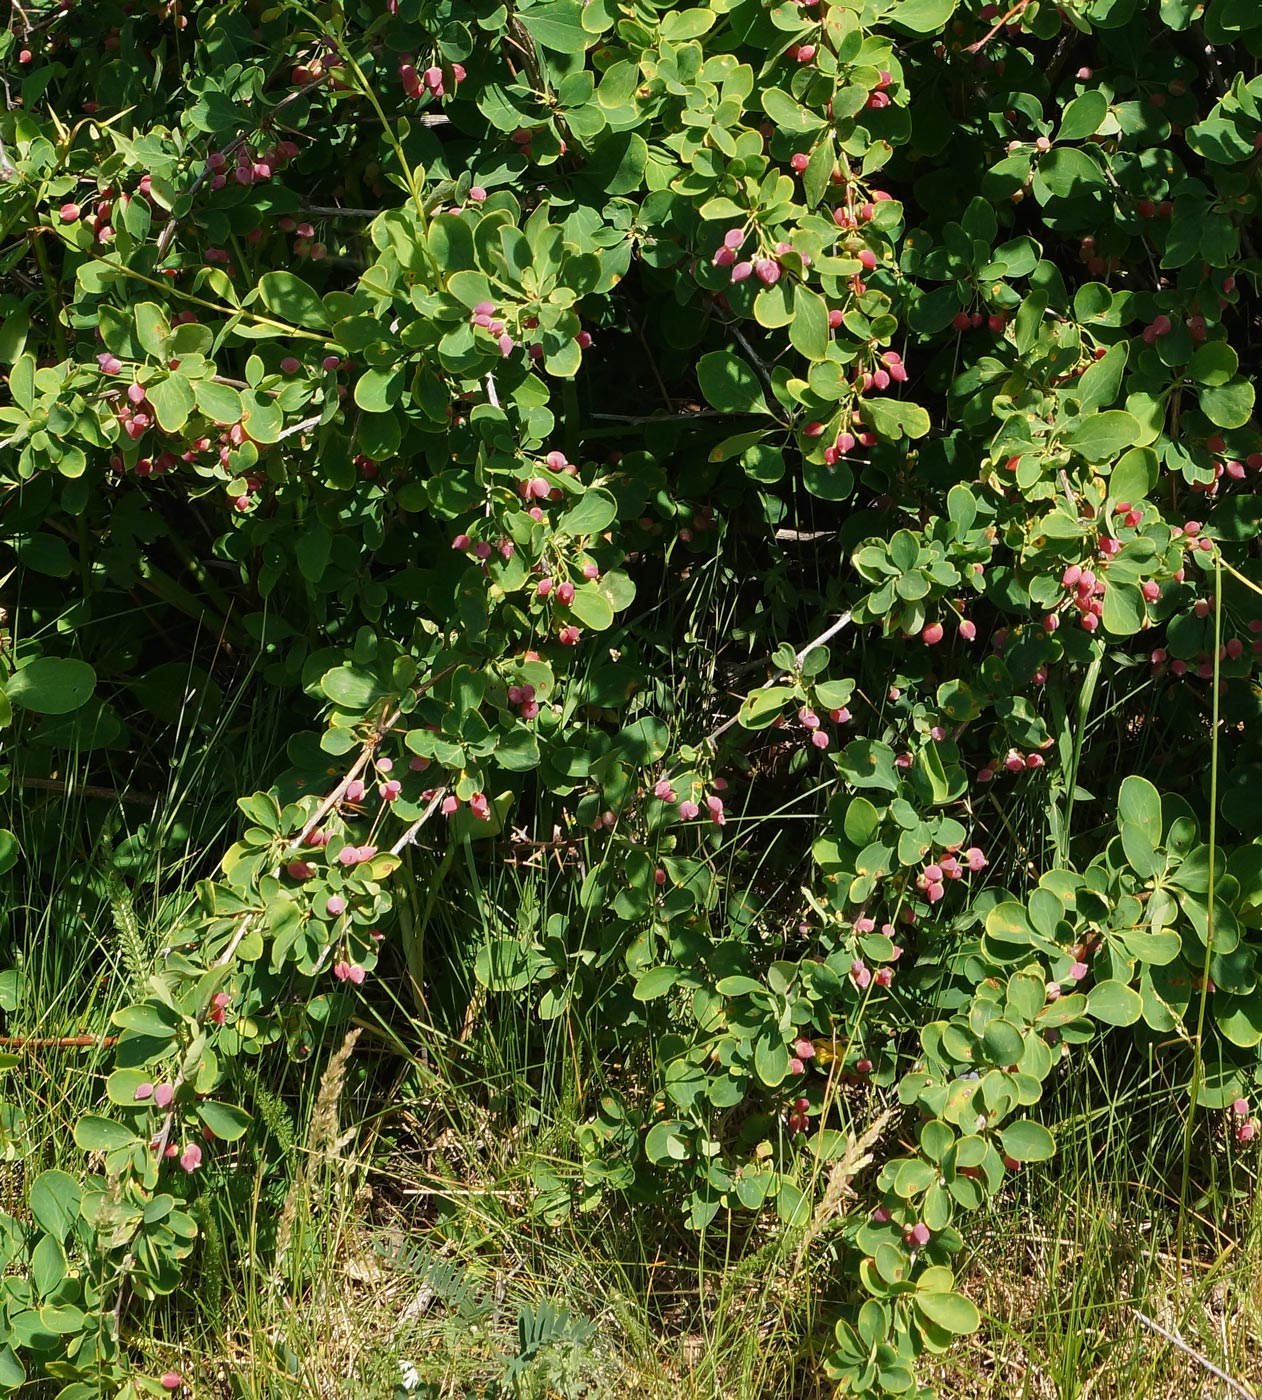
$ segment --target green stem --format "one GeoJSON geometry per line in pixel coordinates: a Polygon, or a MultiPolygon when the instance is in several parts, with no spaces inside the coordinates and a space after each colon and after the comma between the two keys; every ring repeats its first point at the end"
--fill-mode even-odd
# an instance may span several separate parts
{"type": "Polygon", "coordinates": [[[1058,865],[1068,866],[1069,844],[1075,801],[1075,795],[1088,714],[1093,700],[1104,656],[1101,650],[1094,658],[1088,667],[1082,686],[1074,735],[1071,765],[1067,783],[1065,814],[1057,854],[1058,865]]]}
{"type": "Polygon", "coordinates": [[[345,44],[341,35],[333,32],[328,25],[315,14],[300,4],[292,7],[317,25],[336,47],[339,55],[354,75],[361,91],[368,100],[382,124],[383,130],[400,166],[419,219],[423,224],[427,216],[416,173],[407,161],[394,127],[387,117],[376,95],[355,58],[345,44]]]}
{"type": "Polygon", "coordinates": [[[98,254],[94,259],[131,278],[161,290],[176,299],[193,304],[231,319],[235,317],[244,318],[255,324],[272,327],[284,332],[290,337],[311,340],[324,345],[327,341],[326,336],[238,307],[232,307],[210,301],[173,286],[167,281],[147,276],[115,260],[98,254]]]}
{"type": "Polygon", "coordinates": [[[1186,1220],[1192,1146],[1196,1112],[1203,1076],[1203,1037],[1209,997],[1210,974],[1215,932],[1215,878],[1219,765],[1220,701],[1219,685],[1222,638],[1222,560],[1215,557],[1215,598],[1211,716],[1210,806],[1208,828],[1208,876],[1205,949],[1195,1035],[1193,1045],[1193,1061],[1188,1110],[1184,1136],[1179,1213],[1176,1242],[1176,1258],[1182,1258],[1183,1239],[1186,1220]]]}

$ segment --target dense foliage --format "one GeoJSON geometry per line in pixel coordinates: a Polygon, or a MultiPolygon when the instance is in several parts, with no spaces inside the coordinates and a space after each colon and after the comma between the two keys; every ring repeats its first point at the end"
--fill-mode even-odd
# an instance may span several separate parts
{"type": "MultiPolygon", "coordinates": [[[[216,869],[178,860],[188,831],[178,812],[83,866],[75,892],[40,888],[40,845],[59,841],[55,808],[31,808],[0,839],[7,906],[0,1005],[20,1028],[33,909],[54,900],[54,936],[70,941],[164,850],[181,878],[147,890],[166,927],[162,965],[138,970],[96,1108],[0,1227],[0,1389],[51,1379],[67,1400],[177,1389],[130,1366],[129,1321],[177,1285],[198,1241],[196,1194],[228,1191],[241,1156],[274,1150],[257,1097],[279,1063],[306,1060],[389,980],[450,1029],[481,996],[546,1032],[562,1024],[592,1088],[567,1159],[537,1177],[541,1221],[617,1199],[677,1208],[699,1232],[739,1215],[829,1241],[829,1334],[809,1347],[845,1395],[922,1393],[916,1363],[979,1325],[952,1272],[971,1214],[1055,1144],[1034,1114],[1045,1084],[1099,1028],[1133,1027],[1230,1138],[1251,1139],[1262,1025],[1256,966],[1262,939],[1262,615],[1251,292],[1262,128],[1262,13],[1252,0],[1020,0],[1007,12],[969,0],[627,0],[76,3],[17,5],[0,46],[3,534],[11,551],[2,696],[11,797],[81,787],[107,824],[110,787],[156,788],[196,734],[233,722],[233,686],[281,691],[292,723],[216,869]],[[454,948],[426,940],[433,902],[497,862],[550,861],[556,904],[497,912],[501,936],[454,948]],[[714,579],[733,580],[731,613],[706,616],[714,579]]],[[[10,1158],[29,1152],[17,1101],[2,1121],[10,1158]]]]}

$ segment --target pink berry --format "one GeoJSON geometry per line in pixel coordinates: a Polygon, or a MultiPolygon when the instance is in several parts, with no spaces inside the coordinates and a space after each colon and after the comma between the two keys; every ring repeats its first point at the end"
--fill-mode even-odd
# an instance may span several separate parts
{"type": "Polygon", "coordinates": [[[937,644],[943,639],[944,629],[940,622],[932,622],[924,627],[921,636],[926,645],[932,646],[937,644]]]}

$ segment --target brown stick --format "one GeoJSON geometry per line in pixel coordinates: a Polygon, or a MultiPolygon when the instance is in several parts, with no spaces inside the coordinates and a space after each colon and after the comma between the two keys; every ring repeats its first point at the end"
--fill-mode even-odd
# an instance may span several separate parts
{"type": "Polygon", "coordinates": [[[0,1049],[17,1050],[26,1050],[64,1048],[111,1048],[117,1043],[118,1037],[81,1035],[64,1037],[36,1037],[0,1036],[0,1049]]]}
{"type": "Polygon", "coordinates": [[[72,794],[90,798],[107,799],[137,805],[151,806],[157,801],[156,797],[122,792],[111,788],[89,784],[73,784],[65,780],[28,777],[21,777],[16,780],[21,787],[63,794],[72,794]]]}
{"type": "Polygon", "coordinates": [[[989,44],[1003,28],[1014,20],[1019,19],[1029,5],[1030,0],[1019,0],[1009,12],[997,21],[993,27],[982,39],[963,49],[964,54],[976,54],[989,44]]]}

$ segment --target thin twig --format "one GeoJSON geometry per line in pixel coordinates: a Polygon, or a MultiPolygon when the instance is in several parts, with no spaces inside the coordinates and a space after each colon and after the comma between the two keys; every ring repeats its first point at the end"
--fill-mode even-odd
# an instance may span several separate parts
{"type": "Polygon", "coordinates": [[[740,417],[760,418],[765,416],[751,411],[747,413],[697,409],[678,413],[663,413],[644,415],[630,415],[606,413],[593,413],[588,416],[596,420],[622,423],[630,425],[641,425],[709,419],[730,419],[740,417]]]}
{"type": "Polygon", "coordinates": [[[66,780],[29,777],[18,777],[17,782],[20,787],[52,792],[60,794],[71,794],[84,797],[119,801],[125,803],[152,807],[157,800],[156,796],[120,792],[116,789],[89,784],[74,784],[66,780]]]}
{"type": "Polygon", "coordinates": [[[964,48],[962,52],[966,54],[975,54],[983,49],[995,38],[1004,27],[1020,17],[1028,7],[1030,0],[1018,0],[1011,10],[996,22],[992,29],[980,40],[971,45],[964,48]]]}
{"type": "Polygon", "coordinates": [[[0,1036],[0,1049],[12,1051],[60,1048],[111,1048],[117,1043],[118,1037],[112,1036],[79,1035],[81,1036],[48,1037],[0,1036]]]}
{"type": "Polygon", "coordinates": [[[1210,1373],[1222,1381],[1244,1400],[1257,1400],[1256,1393],[1243,1385],[1191,1347],[1178,1336],[1165,1328],[1136,1309],[1131,1309],[1139,1321],[1160,1335],[1172,1345],[1194,1360],[1210,1373]]]}
{"type": "Polygon", "coordinates": [[[398,855],[409,845],[413,842],[420,829],[428,820],[441,803],[446,794],[446,788],[439,788],[420,816],[416,819],[403,835],[391,848],[391,854],[398,855]]]}
{"type": "Polygon", "coordinates": [[[312,428],[320,426],[323,420],[323,414],[317,414],[292,425],[282,430],[277,436],[277,441],[281,441],[292,436],[302,433],[312,428]]]}
{"type": "Polygon", "coordinates": [[[745,350],[752,361],[755,370],[769,395],[774,399],[774,392],[769,370],[767,366],[758,355],[737,322],[734,320],[728,323],[727,327],[745,350]]]}

